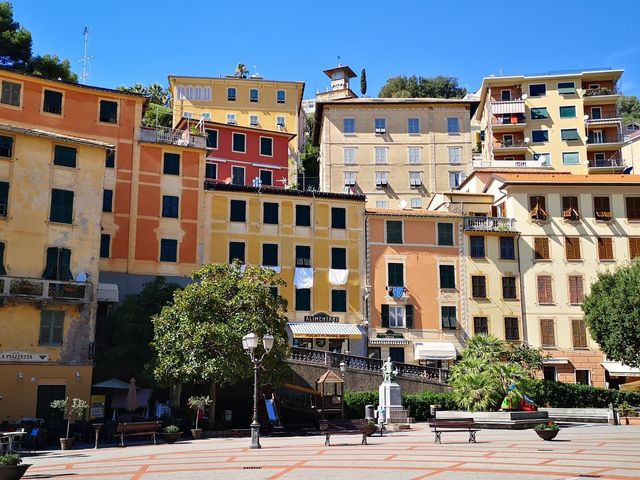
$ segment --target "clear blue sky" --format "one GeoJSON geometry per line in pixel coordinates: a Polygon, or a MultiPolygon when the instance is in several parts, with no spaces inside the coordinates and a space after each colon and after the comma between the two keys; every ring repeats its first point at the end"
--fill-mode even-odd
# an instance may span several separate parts
{"type": "MultiPolygon", "coordinates": [[[[388,1],[236,0],[165,1],[129,0],[106,1],[88,0],[13,0],[15,19],[33,32],[34,53],[54,53],[71,60],[75,72],[80,73],[83,48],[82,30],[86,24],[91,29],[89,51],[92,57],[89,84],[107,87],[156,82],[166,85],[168,74],[210,76],[231,73],[239,62],[268,79],[299,80],[306,82],[305,98],[326,89],[328,81],[321,70],[337,65],[338,56],[357,73],[367,68],[368,95],[375,95],[390,75],[409,74],[428,76],[443,74],[458,77],[460,84],[473,90],[478,88],[484,75],[535,73],[565,69],[603,67],[624,68],[625,72],[620,86],[627,95],[640,95],[640,47],[637,26],[640,15],[640,2],[609,3],[590,0],[485,1],[441,0],[388,1]]],[[[359,82],[353,90],[359,93],[359,82]]]]}

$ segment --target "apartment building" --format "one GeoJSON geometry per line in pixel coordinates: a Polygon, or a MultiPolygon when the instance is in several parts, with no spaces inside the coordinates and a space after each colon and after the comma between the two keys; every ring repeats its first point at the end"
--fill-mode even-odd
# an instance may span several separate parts
{"type": "Polygon", "coordinates": [[[623,70],[595,70],[531,75],[501,76],[484,77],[480,91],[480,104],[475,115],[481,126],[481,157],[474,161],[474,168],[484,167],[497,168],[551,168],[578,174],[621,173],[629,163],[621,154],[624,138],[616,105],[619,95],[618,84],[623,70]]]}

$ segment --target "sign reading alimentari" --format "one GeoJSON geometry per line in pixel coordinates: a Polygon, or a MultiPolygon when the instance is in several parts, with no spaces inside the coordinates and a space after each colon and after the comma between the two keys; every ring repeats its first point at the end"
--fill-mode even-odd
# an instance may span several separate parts
{"type": "Polygon", "coordinates": [[[0,362],[31,362],[29,363],[38,362],[47,362],[49,358],[48,354],[43,354],[27,352],[13,351],[6,352],[0,352],[0,362]]]}
{"type": "Polygon", "coordinates": [[[339,323],[339,317],[335,316],[331,316],[323,312],[319,312],[314,315],[310,316],[304,316],[304,322],[318,322],[339,323]]]}

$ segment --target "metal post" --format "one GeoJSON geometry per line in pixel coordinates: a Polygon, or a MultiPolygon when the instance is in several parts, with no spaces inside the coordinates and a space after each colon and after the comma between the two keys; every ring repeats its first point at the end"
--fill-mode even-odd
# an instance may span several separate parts
{"type": "Polygon", "coordinates": [[[258,376],[259,360],[252,355],[251,358],[254,365],[254,392],[253,415],[253,420],[250,426],[251,432],[251,442],[250,449],[257,449],[261,448],[259,440],[259,435],[260,425],[258,421],[257,411],[258,399],[258,376]]]}

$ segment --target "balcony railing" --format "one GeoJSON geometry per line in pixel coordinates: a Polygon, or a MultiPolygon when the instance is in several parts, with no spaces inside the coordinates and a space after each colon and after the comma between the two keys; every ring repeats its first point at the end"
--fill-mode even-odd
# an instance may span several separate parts
{"type": "Polygon", "coordinates": [[[162,143],[181,146],[186,146],[198,148],[206,148],[206,136],[199,134],[193,134],[185,130],[176,130],[168,128],[156,128],[142,127],[140,133],[140,141],[158,143],[162,143]]]}
{"type": "Polygon", "coordinates": [[[616,87],[606,88],[608,87],[603,87],[599,88],[590,89],[590,88],[585,89],[584,94],[585,97],[599,96],[608,95],[617,95],[618,91],[616,87]]]}
{"type": "Polygon", "coordinates": [[[508,100],[510,101],[495,100],[491,99],[490,108],[491,113],[495,115],[502,114],[520,114],[524,113],[525,109],[525,104],[524,100],[520,99],[508,100]]]}
{"type": "Polygon", "coordinates": [[[543,161],[531,160],[490,160],[486,161],[481,159],[473,159],[472,164],[473,168],[547,168],[550,166],[543,161]]]}
{"type": "Polygon", "coordinates": [[[402,299],[407,298],[408,294],[408,289],[404,286],[397,286],[387,285],[385,288],[387,292],[388,296],[393,297],[391,298],[402,299]]]}
{"type": "Polygon", "coordinates": [[[495,126],[522,125],[526,124],[526,116],[523,114],[512,114],[507,117],[503,117],[498,115],[494,116],[491,123],[495,126]]]}
{"type": "Polygon", "coordinates": [[[479,231],[502,232],[512,232],[516,231],[515,226],[515,219],[502,217],[464,217],[464,231],[479,231]]]}
{"type": "Polygon", "coordinates": [[[597,159],[590,159],[588,164],[589,168],[608,168],[623,167],[625,166],[623,158],[618,157],[611,157],[613,158],[597,159]]]}
{"type": "Polygon", "coordinates": [[[591,145],[594,144],[604,144],[619,143],[623,143],[627,141],[628,137],[624,135],[616,135],[618,134],[606,135],[604,134],[600,136],[589,135],[587,139],[587,144],[591,145]]]}
{"type": "Polygon", "coordinates": [[[620,114],[616,112],[603,112],[597,117],[591,117],[585,120],[587,124],[588,123],[592,123],[601,121],[606,120],[617,120],[621,118],[620,114]]]}
{"type": "MultiPolygon", "coordinates": [[[[339,368],[341,362],[344,362],[349,369],[373,372],[380,372],[383,364],[383,360],[318,350],[314,350],[300,347],[292,347],[290,357],[292,360],[330,367],[339,368]]],[[[448,379],[448,370],[425,366],[398,362],[394,362],[394,366],[398,371],[398,377],[419,379],[436,381],[442,383],[447,383],[448,379]]]]}
{"type": "Polygon", "coordinates": [[[527,148],[528,144],[522,140],[515,140],[511,141],[495,142],[494,141],[493,148],[497,150],[502,149],[525,148],[527,148]]]}
{"type": "Polygon", "coordinates": [[[4,276],[0,278],[0,297],[18,299],[50,301],[54,301],[68,303],[89,303],[90,284],[78,282],[68,281],[49,280],[36,278],[14,277],[4,276]]]}

